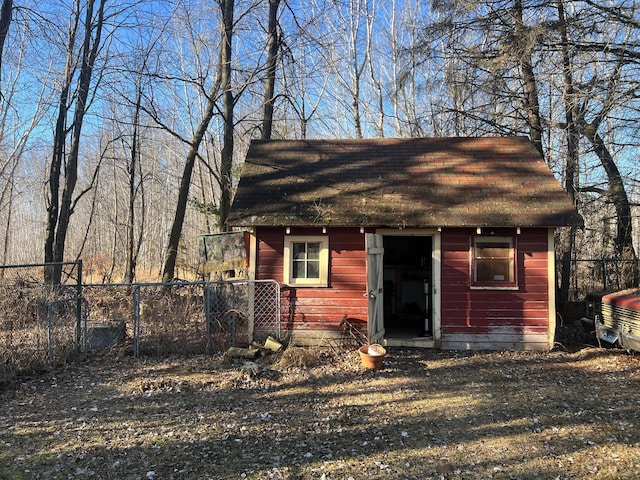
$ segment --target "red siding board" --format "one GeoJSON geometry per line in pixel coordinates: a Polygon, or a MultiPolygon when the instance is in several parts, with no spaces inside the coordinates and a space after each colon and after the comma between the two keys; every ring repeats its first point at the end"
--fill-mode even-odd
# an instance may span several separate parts
{"type": "Polygon", "coordinates": [[[256,269],[256,279],[272,279],[281,282],[283,277],[283,260],[284,237],[273,232],[267,232],[258,236],[257,249],[258,263],[256,269]]]}
{"type": "Polygon", "coordinates": [[[295,293],[298,298],[328,298],[339,299],[347,296],[357,298],[364,298],[364,303],[366,303],[366,298],[363,297],[364,290],[362,290],[361,286],[355,283],[351,289],[348,285],[342,284],[339,288],[296,288],[295,293]]]}
{"type": "Polygon", "coordinates": [[[516,316],[508,316],[500,317],[494,314],[487,317],[476,316],[472,319],[463,316],[457,317],[452,314],[449,318],[446,328],[457,326],[464,326],[472,328],[476,327],[481,328],[493,326],[519,326],[542,327],[546,328],[548,324],[545,317],[541,317],[534,315],[521,314],[516,316]]]}
{"type": "Polygon", "coordinates": [[[547,302],[546,289],[544,295],[532,295],[521,289],[516,291],[511,290],[507,291],[501,290],[482,290],[478,291],[467,289],[450,289],[448,288],[442,291],[441,297],[443,302],[452,302],[454,306],[456,302],[465,302],[474,299],[494,304],[501,302],[505,302],[511,304],[516,303],[520,304],[531,301],[536,302],[547,302]]]}
{"type": "Polygon", "coordinates": [[[526,294],[537,295],[541,295],[548,299],[548,286],[547,282],[541,283],[530,282],[524,285],[520,284],[520,291],[526,294]]]}
{"type": "Polygon", "coordinates": [[[358,299],[340,298],[340,303],[336,305],[336,299],[332,299],[326,298],[322,299],[316,298],[297,298],[296,304],[298,308],[308,307],[319,308],[356,308],[363,307],[362,302],[358,299]]]}
{"type": "MultiPolygon", "coordinates": [[[[545,339],[549,329],[547,229],[522,229],[520,235],[516,235],[518,290],[471,289],[470,284],[470,258],[469,249],[476,229],[456,230],[443,230],[441,240],[442,247],[441,272],[441,332],[443,345],[461,345],[476,337],[483,345],[490,341],[492,336],[506,342],[527,342],[529,337],[545,339]]],[[[505,231],[496,229],[495,235],[515,234],[515,230],[505,231]]]]}
{"type": "MultiPolygon", "coordinates": [[[[284,288],[282,308],[287,328],[301,328],[309,330],[338,329],[340,321],[345,314],[349,317],[366,321],[368,304],[367,298],[363,295],[366,291],[366,255],[364,249],[364,236],[357,228],[340,229],[328,228],[330,256],[329,277],[329,287],[316,287],[284,288]]],[[[259,279],[272,278],[281,282],[283,271],[283,257],[285,229],[281,228],[258,228],[256,232],[258,239],[258,263],[256,275],[259,279]]],[[[291,228],[291,235],[321,235],[321,228],[296,228],[291,228]]]]}
{"type": "MultiPolygon", "coordinates": [[[[492,329],[492,326],[459,326],[451,325],[444,329],[448,333],[456,333],[479,334],[491,333],[492,329]]],[[[546,326],[518,326],[511,330],[517,330],[523,333],[544,334],[548,331],[547,330],[546,326]]]]}
{"type": "Polygon", "coordinates": [[[494,306],[484,303],[470,302],[466,304],[459,304],[453,307],[448,307],[447,311],[453,316],[472,318],[482,322],[489,318],[530,318],[534,317],[547,319],[547,310],[546,305],[541,304],[530,304],[526,307],[517,305],[509,305],[506,303],[494,306]]]}

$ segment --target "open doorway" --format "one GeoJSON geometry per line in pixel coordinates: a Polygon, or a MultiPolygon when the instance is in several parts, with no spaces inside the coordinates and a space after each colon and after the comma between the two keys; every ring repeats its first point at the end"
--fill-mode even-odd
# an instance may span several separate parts
{"type": "Polygon", "coordinates": [[[384,251],[383,263],[384,267],[384,321],[385,337],[390,338],[404,338],[429,337],[433,335],[432,292],[433,273],[432,268],[433,237],[429,235],[413,235],[409,236],[395,235],[385,235],[383,239],[384,251]]]}

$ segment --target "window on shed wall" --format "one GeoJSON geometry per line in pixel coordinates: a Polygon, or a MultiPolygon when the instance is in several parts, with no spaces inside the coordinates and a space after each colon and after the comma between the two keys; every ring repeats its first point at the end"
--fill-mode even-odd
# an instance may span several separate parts
{"type": "Polygon", "coordinates": [[[476,236],[473,241],[472,268],[472,286],[484,288],[515,288],[517,278],[515,264],[515,249],[513,237],[502,237],[476,236]]]}
{"type": "Polygon", "coordinates": [[[284,283],[289,285],[298,286],[328,286],[329,254],[328,236],[285,236],[284,251],[284,283]]]}

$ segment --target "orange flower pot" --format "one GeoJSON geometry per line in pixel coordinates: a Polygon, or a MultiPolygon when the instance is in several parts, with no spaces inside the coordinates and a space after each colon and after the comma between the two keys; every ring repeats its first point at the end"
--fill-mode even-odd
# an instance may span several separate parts
{"type": "Polygon", "coordinates": [[[372,345],[365,345],[359,348],[359,352],[361,361],[363,367],[368,369],[379,370],[382,366],[386,355],[386,351],[381,345],[376,344],[372,345]]]}

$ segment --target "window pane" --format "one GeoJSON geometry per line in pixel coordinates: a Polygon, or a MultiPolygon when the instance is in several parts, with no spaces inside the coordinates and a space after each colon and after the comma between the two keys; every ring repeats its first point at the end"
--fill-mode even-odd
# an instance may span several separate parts
{"type": "Polygon", "coordinates": [[[293,243],[293,259],[296,260],[305,259],[306,257],[306,248],[307,244],[305,243],[293,243]]]}
{"type": "Polygon", "coordinates": [[[293,251],[292,274],[293,278],[320,278],[320,258],[321,244],[318,242],[297,242],[293,244],[293,251]]]}
{"type": "Polygon", "coordinates": [[[284,272],[285,282],[295,285],[306,286],[326,286],[327,282],[328,266],[328,238],[316,236],[302,236],[285,238],[285,261],[284,272]]]}
{"type": "Polygon", "coordinates": [[[507,259],[477,259],[477,281],[507,281],[512,282],[512,262],[507,259]]]}
{"type": "Polygon", "coordinates": [[[292,277],[295,278],[305,278],[305,262],[303,261],[294,261],[292,267],[292,277]]]}
{"type": "Polygon", "coordinates": [[[478,242],[476,246],[476,253],[477,257],[509,257],[510,245],[507,243],[494,243],[478,242]]]}
{"type": "Polygon", "coordinates": [[[491,262],[490,260],[484,260],[478,259],[476,263],[476,281],[483,282],[490,281],[492,277],[492,273],[491,262]]]}
{"type": "Polygon", "coordinates": [[[307,264],[307,278],[320,278],[320,262],[316,260],[310,260],[307,264]]]}
{"type": "Polygon", "coordinates": [[[306,244],[307,248],[307,258],[311,260],[319,260],[321,247],[319,242],[315,243],[308,243],[306,244]]]}
{"type": "Polygon", "coordinates": [[[507,239],[497,239],[493,240],[483,239],[476,239],[474,251],[475,271],[475,281],[480,282],[503,282],[514,283],[514,266],[512,242],[507,239]]]}

